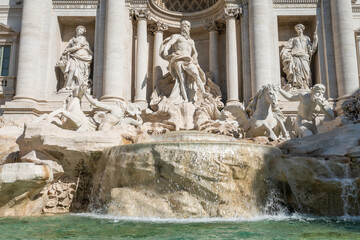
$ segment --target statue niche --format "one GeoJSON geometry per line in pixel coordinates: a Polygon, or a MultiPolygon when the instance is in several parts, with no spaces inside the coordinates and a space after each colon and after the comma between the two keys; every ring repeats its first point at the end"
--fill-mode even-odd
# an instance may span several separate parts
{"type": "Polygon", "coordinates": [[[61,57],[56,66],[60,68],[64,75],[65,83],[60,91],[70,91],[79,86],[84,82],[88,82],[91,70],[90,66],[93,60],[93,53],[90,47],[89,43],[84,35],[87,29],[83,26],[78,26],[76,29],[76,37],[71,38],[61,57]]]}
{"type": "Polygon", "coordinates": [[[310,66],[312,57],[317,49],[318,41],[317,30],[315,30],[313,38],[314,39],[313,44],[308,36],[304,35],[305,26],[302,24],[297,24],[294,28],[297,33],[297,36],[290,38],[283,48],[280,54],[281,59],[283,67],[282,71],[283,70],[286,75],[287,84],[292,88],[303,89],[309,89],[312,85],[311,71],[310,66]]]}

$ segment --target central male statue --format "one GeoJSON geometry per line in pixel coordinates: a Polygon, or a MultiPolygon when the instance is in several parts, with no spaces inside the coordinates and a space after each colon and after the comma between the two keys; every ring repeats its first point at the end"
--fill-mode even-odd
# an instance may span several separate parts
{"type": "Polygon", "coordinates": [[[198,54],[196,50],[194,41],[190,37],[191,24],[187,21],[181,21],[181,34],[175,34],[164,40],[160,48],[160,53],[161,57],[169,62],[168,68],[172,76],[175,80],[175,84],[170,95],[169,99],[176,103],[184,102],[194,102],[197,89],[199,89],[203,95],[207,96],[209,94],[205,92],[206,75],[200,67],[197,60],[198,54]]]}

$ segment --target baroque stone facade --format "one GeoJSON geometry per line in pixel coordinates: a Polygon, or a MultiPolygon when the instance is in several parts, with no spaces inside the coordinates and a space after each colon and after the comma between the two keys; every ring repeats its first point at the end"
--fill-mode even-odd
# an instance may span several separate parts
{"type": "MultiPolygon", "coordinates": [[[[66,86],[68,75],[63,75],[61,67],[57,64],[67,50],[75,37],[75,29],[82,25],[86,30],[82,41],[88,44],[88,53],[94,58],[87,61],[85,68],[88,72],[81,78],[90,81],[92,97],[102,102],[114,102],[120,100],[134,102],[144,109],[149,106],[152,94],[157,85],[168,75],[167,63],[159,54],[160,46],[164,39],[180,31],[180,22],[185,19],[191,23],[191,36],[195,43],[198,54],[198,64],[208,77],[220,87],[223,102],[227,105],[243,102],[246,106],[261,88],[268,84],[283,85],[289,81],[281,52],[286,44],[289,55],[294,48],[288,44],[295,34],[293,27],[301,22],[304,36],[312,43],[316,32],[317,48],[311,49],[310,60],[304,65],[311,77],[306,77],[310,87],[320,82],[327,88],[324,96],[332,104],[341,104],[359,88],[359,56],[360,2],[348,0],[341,1],[331,0],[206,0],[199,1],[136,0],[80,0],[76,1],[52,0],[0,0],[0,39],[2,72],[0,90],[1,112],[4,116],[22,122],[60,108],[70,92],[60,90],[66,86]]],[[[294,116],[297,109],[295,105],[281,98],[280,107],[286,115],[294,116]]],[[[92,111],[89,103],[85,98],[81,107],[86,114],[92,111]]],[[[298,65],[294,63],[294,72],[298,65]]]]}

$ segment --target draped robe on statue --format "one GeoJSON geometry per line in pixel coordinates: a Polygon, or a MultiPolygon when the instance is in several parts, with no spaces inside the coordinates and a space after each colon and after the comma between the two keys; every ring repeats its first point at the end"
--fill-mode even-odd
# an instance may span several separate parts
{"type": "Polygon", "coordinates": [[[292,87],[308,89],[311,85],[311,72],[310,68],[311,58],[313,54],[316,50],[316,46],[313,47],[309,37],[305,36],[301,37],[297,36],[288,40],[283,48],[280,54],[282,61],[283,66],[283,70],[286,74],[288,83],[292,85],[292,87]]]}
{"type": "MultiPolygon", "coordinates": [[[[175,81],[173,88],[169,97],[168,98],[174,103],[181,103],[185,101],[194,102],[196,101],[196,92],[198,88],[196,84],[195,80],[191,74],[190,64],[192,68],[194,65],[199,72],[200,78],[204,85],[206,82],[206,76],[204,72],[196,61],[192,57],[188,56],[175,52],[171,48],[172,52],[168,56],[169,65],[168,69],[171,75],[175,81]],[[183,78],[179,75],[183,73],[183,78]]],[[[171,40],[171,36],[170,38],[165,39],[160,48],[160,55],[163,56],[164,46],[171,40]]]]}

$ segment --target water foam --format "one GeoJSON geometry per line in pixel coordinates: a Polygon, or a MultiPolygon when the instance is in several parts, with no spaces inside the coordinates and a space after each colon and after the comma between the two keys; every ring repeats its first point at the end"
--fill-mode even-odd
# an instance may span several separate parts
{"type": "Polygon", "coordinates": [[[360,216],[346,216],[346,215],[339,217],[321,217],[296,213],[288,215],[283,214],[275,215],[262,215],[246,218],[242,217],[236,218],[166,218],[144,217],[133,217],[121,216],[107,215],[91,213],[82,213],[80,214],[70,214],[74,216],[89,218],[105,220],[116,222],[134,222],[157,223],[161,223],[159,224],[168,223],[180,224],[203,223],[224,223],[229,222],[233,223],[240,222],[249,222],[272,221],[299,221],[303,222],[320,221],[351,221],[360,222],[360,216]]]}

